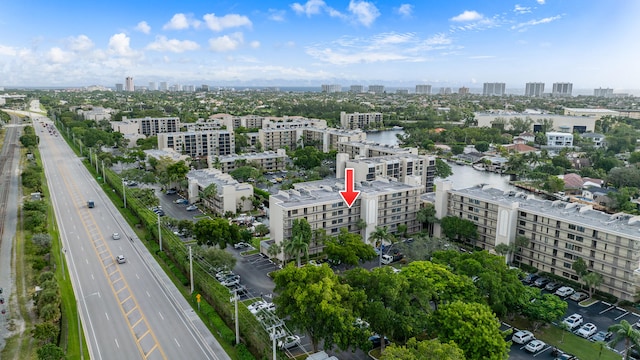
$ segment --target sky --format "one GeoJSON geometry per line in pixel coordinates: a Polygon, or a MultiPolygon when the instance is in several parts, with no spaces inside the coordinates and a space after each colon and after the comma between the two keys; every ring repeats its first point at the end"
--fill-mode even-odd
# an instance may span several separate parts
{"type": "Polygon", "coordinates": [[[362,85],[380,84],[414,89],[416,84],[431,84],[435,89],[442,86],[480,88],[484,82],[505,82],[507,88],[524,88],[526,82],[545,82],[545,92],[550,92],[553,82],[572,82],[574,89],[613,88],[616,92],[640,88],[639,54],[640,22],[635,18],[640,12],[640,0],[526,0],[504,1],[453,0],[439,1],[325,0],[271,1],[257,0],[153,1],[143,0],[77,1],[22,0],[4,2],[0,10],[0,86],[80,86],[99,85],[113,87],[131,75],[136,85],[147,86],[151,81],[185,85],[317,86],[321,84],[362,85]]]}

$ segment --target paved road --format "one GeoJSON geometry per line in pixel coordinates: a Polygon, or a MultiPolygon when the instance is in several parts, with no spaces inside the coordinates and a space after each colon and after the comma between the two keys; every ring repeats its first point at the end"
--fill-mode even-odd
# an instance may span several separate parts
{"type": "Polygon", "coordinates": [[[6,314],[0,314],[0,351],[5,347],[5,338],[9,333],[6,322],[11,318],[15,321],[20,321],[19,314],[14,301],[11,296],[15,291],[14,275],[11,268],[13,240],[16,233],[18,201],[18,190],[19,170],[18,166],[20,157],[19,132],[20,134],[19,118],[11,114],[11,123],[5,126],[5,137],[0,156],[0,198],[0,249],[0,286],[3,290],[0,298],[4,298],[5,304],[0,305],[0,309],[4,309],[6,314]]]}
{"type": "Polygon", "coordinates": [[[84,329],[92,359],[230,359],[154,260],[126,222],[82,164],[60,136],[50,135],[48,131],[40,132],[41,124],[36,124],[37,134],[41,135],[40,148],[63,245],[82,319],[84,329]],[[115,257],[122,253],[128,261],[123,264],[116,263],[115,257]],[[121,240],[114,240],[110,237],[114,231],[123,235],[121,240]],[[89,209],[86,202],[90,199],[95,202],[95,208],[89,209]]]}

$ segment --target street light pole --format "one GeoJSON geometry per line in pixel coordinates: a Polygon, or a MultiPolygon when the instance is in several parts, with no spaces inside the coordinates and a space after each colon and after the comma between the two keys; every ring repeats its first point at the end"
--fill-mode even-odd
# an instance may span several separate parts
{"type": "Polygon", "coordinates": [[[193,261],[192,254],[192,248],[193,247],[189,246],[189,258],[190,276],[190,290],[192,294],[194,290],[193,275],[193,264],[192,259],[193,261]]]}
{"type": "Polygon", "coordinates": [[[237,292],[237,288],[234,292],[235,312],[235,329],[236,341],[236,345],[239,344],[240,340],[239,331],[239,327],[238,308],[238,303],[239,297],[237,292]]]}
{"type": "Polygon", "coordinates": [[[126,208],[127,207],[126,194],[125,180],[123,178],[122,181],[122,189],[124,204],[124,208],[126,208]]]}
{"type": "Polygon", "coordinates": [[[102,171],[103,183],[107,182],[106,181],[105,176],[104,161],[103,159],[101,162],[102,167],[102,171]]]}
{"type": "Polygon", "coordinates": [[[160,214],[159,211],[157,215],[158,219],[158,227],[159,243],[160,251],[162,251],[162,242],[161,227],[160,218],[160,214]]]}

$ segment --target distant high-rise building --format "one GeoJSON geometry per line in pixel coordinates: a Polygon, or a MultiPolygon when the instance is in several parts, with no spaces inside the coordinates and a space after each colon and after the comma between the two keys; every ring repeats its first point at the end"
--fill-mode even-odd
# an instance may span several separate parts
{"type": "Polygon", "coordinates": [[[452,93],[452,89],[449,87],[441,87],[439,90],[439,94],[442,95],[450,95],[452,93]]]}
{"type": "Polygon", "coordinates": [[[115,84],[116,91],[118,92],[122,92],[124,88],[124,85],[122,83],[119,83],[115,84]]]}
{"type": "Polygon", "coordinates": [[[125,86],[125,90],[129,92],[133,92],[135,89],[133,79],[133,77],[126,77],[125,86]]]}
{"type": "Polygon", "coordinates": [[[160,82],[159,85],[159,90],[162,91],[168,91],[168,86],[167,82],[160,82]]]}
{"type": "Polygon", "coordinates": [[[544,93],[544,88],[545,84],[541,82],[535,82],[531,83],[526,83],[525,92],[525,96],[532,97],[542,97],[544,93]]]}
{"type": "Polygon", "coordinates": [[[195,90],[195,86],[193,85],[183,85],[182,87],[182,91],[187,92],[194,92],[195,90]]]}
{"type": "Polygon", "coordinates": [[[149,82],[148,90],[151,91],[156,91],[157,89],[156,82],[155,82],[151,81],[153,82],[149,82]]]}
{"type": "Polygon", "coordinates": [[[341,92],[342,90],[342,86],[338,84],[324,84],[320,86],[323,93],[334,93],[341,92]]]}
{"type": "Polygon", "coordinates": [[[598,89],[594,89],[594,96],[597,97],[603,97],[608,98],[613,97],[613,89],[609,88],[596,88],[598,89]]]}
{"type": "Polygon", "coordinates": [[[431,94],[432,86],[430,85],[416,85],[415,90],[416,94],[427,94],[427,95],[431,94]]]}
{"type": "Polygon", "coordinates": [[[364,91],[364,87],[361,85],[351,85],[350,88],[350,92],[355,93],[362,93],[364,91]]]}
{"type": "Polygon", "coordinates": [[[505,87],[506,87],[505,83],[484,83],[483,86],[483,95],[486,96],[504,96],[505,94],[505,87]]]}
{"type": "Polygon", "coordinates": [[[201,85],[201,91],[206,92],[210,91],[209,90],[209,86],[205,84],[201,85]]]}
{"type": "Polygon", "coordinates": [[[463,95],[469,94],[469,88],[463,86],[458,89],[458,94],[463,95]]]}
{"type": "Polygon", "coordinates": [[[369,85],[368,87],[368,91],[377,94],[381,94],[385,92],[384,85],[369,85]]]}
{"type": "Polygon", "coordinates": [[[407,89],[397,89],[396,92],[396,94],[408,95],[409,94],[409,90],[407,89]]]}
{"type": "Polygon", "coordinates": [[[571,97],[572,95],[572,88],[573,84],[571,83],[553,83],[552,96],[557,97],[571,97]]]}

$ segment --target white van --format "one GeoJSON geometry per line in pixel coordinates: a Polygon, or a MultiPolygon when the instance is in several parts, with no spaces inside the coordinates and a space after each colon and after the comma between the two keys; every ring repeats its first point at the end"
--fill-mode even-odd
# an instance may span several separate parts
{"type": "Polygon", "coordinates": [[[329,356],[326,352],[322,351],[309,355],[306,359],[307,360],[326,360],[330,357],[329,356]]]}
{"type": "Polygon", "coordinates": [[[393,261],[393,256],[385,254],[381,256],[381,263],[387,265],[392,263],[393,261]]]}

